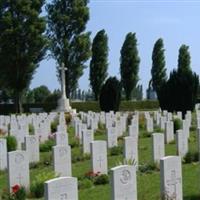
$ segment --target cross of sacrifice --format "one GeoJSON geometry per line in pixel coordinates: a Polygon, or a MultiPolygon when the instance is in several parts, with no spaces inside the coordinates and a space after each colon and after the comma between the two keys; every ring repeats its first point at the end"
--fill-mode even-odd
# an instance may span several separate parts
{"type": "Polygon", "coordinates": [[[66,93],[65,78],[65,70],[66,72],[67,68],[65,68],[64,62],[63,64],[62,62],[61,67],[59,67],[59,70],[61,70],[61,87],[62,97],[65,98],[66,98],[66,93]]]}

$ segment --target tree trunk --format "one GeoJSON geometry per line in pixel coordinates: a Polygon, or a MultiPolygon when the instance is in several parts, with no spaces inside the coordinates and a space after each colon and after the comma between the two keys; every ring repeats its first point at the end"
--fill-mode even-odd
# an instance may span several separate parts
{"type": "Polygon", "coordinates": [[[20,92],[16,92],[15,95],[15,103],[14,101],[15,107],[15,112],[18,113],[22,113],[23,112],[22,103],[22,94],[20,92]]]}

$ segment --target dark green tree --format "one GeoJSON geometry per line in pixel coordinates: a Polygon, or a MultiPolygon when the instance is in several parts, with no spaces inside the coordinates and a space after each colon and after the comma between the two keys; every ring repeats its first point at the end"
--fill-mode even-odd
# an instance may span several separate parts
{"type": "Polygon", "coordinates": [[[107,112],[111,111],[115,111],[115,112],[119,110],[119,108],[121,100],[121,84],[119,80],[115,77],[112,77],[108,78],[104,85],[102,87],[99,100],[101,110],[107,112]]]}
{"type": "Polygon", "coordinates": [[[46,99],[51,93],[48,88],[47,86],[43,85],[42,85],[38,87],[33,89],[32,91],[34,96],[35,103],[44,103],[44,102],[46,99]]]}
{"type": "Polygon", "coordinates": [[[24,96],[23,103],[30,104],[35,103],[35,99],[34,94],[32,90],[28,90],[28,92],[27,90],[24,96]]]}
{"type": "Polygon", "coordinates": [[[191,71],[191,65],[190,67],[191,61],[191,59],[189,50],[189,46],[183,45],[182,45],[179,50],[178,63],[178,72],[191,71]]]}
{"type": "Polygon", "coordinates": [[[173,70],[170,74],[169,80],[164,84],[161,90],[160,103],[162,109],[165,109],[171,112],[178,111],[182,111],[184,115],[185,114],[187,110],[193,110],[196,102],[197,102],[197,98],[199,83],[199,78],[197,74],[193,72],[192,71],[190,67],[190,58],[189,47],[182,45],[180,49],[179,48],[178,68],[177,70],[173,70]]]}
{"type": "Polygon", "coordinates": [[[57,62],[59,67],[63,62],[66,69],[66,94],[68,98],[73,91],[77,88],[78,80],[82,75],[84,68],[86,68],[85,62],[87,61],[91,54],[90,49],[90,44],[89,33],[84,31],[86,27],[86,24],[89,19],[89,8],[87,7],[88,1],[86,0],[54,0],[46,6],[46,9],[48,14],[47,18],[48,22],[48,36],[50,40],[50,48],[53,57],[57,62]]]}
{"type": "Polygon", "coordinates": [[[121,80],[123,89],[124,88],[126,96],[126,100],[130,100],[131,99],[131,95],[133,90],[136,86],[139,79],[138,75],[140,59],[138,54],[137,43],[136,34],[134,33],[128,33],[126,37],[123,45],[121,51],[120,66],[121,80]]]}
{"type": "Polygon", "coordinates": [[[98,100],[101,88],[107,76],[107,72],[108,64],[107,60],[108,56],[108,38],[106,34],[105,30],[100,30],[96,35],[93,41],[92,48],[92,58],[90,64],[90,75],[89,73],[90,80],[90,84],[95,97],[95,100],[98,100]]]}
{"type": "Polygon", "coordinates": [[[46,39],[43,34],[45,30],[46,26],[44,17],[41,17],[42,7],[44,3],[44,0],[30,1],[32,0],[20,0],[14,1],[2,0],[0,3],[0,60],[1,60],[0,64],[1,84],[7,89],[13,93],[16,112],[22,112],[22,103],[21,103],[23,94],[27,88],[28,88],[33,77],[33,75],[41,60],[42,60],[46,50],[46,39]]]}
{"type": "Polygon", "coordinates": [[[161,38],[157,40],[154,46],[152,56],[152,70],[151,68],[152,81],[151,81],[153,89],[156,91],[158,99],[160,98],[160,91],[162,87],[162,86],[167,80],[166,70],[165,65],[165,59],[164,50],[165,52],[163,41],[161,38]]]}

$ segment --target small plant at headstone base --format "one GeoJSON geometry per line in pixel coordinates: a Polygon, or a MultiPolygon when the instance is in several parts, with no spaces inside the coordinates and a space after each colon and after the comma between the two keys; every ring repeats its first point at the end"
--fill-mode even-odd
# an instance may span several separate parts
{"type": "Polygon", "coordinates": [[[119,106],[121,101],[121,84],[119,80],[115,77],[109,77],[106,82],[102,87],[100,94],[99,102],[101,110],[106,112],[113,111],[115,112],[119,110],[119,106]]]}
{"type": "Polygon", "coordinates": [[[52,122],[51,123],[51,133],[55,133],[57,131],[58,121],[57,119],[52,122]]]}
{"type": "Polygon", "coordinates": [[[120,146],[115,146],[111,148],[110,149],[110,155],[113,156],[120,155],[122,152],[122,147],[120,146]]]}
{"type": "Polygon", "coordinates": [[[93,183],[92,180],[88,179],[81,179],[83,180],[79,180],[78,184],[78,188],[81,189],[87,189],[93,187],[93,183]]]}
{"type": "Polygon", "coordinates": [[[109,178],[107,174],[102,174],[94,178],[94,185],[104,185],[109,183],[109,178]]]}
{"type": "Polygon", "coordinates": [[[83,159],[86,160],[90,160],[91,157],[89,153],[85,153],[83,156],[83,159]]]}
{"type": "Polygon", "coordinates": [[[29,124],[29,135],[34,135],[34,126],[31,124],[29,124]]]}
{"type": "Polygon", "coordinates": [[[40,198],[44,196],[44,182],[57,177],[55,176],[54,172],[44,172],[42,173],[41,173],[35,176],[35,180],[32,183],[30,187],[31,196],[36,198],[40,198]]]}
{"type": "Polygon", "coordinates": [[[139,135],[140,138],[148,138],[152,136],[152,133],[145,131],[141,131],[139,135]]]}
{"type": "Polygon", "coordinates": [[[124,141],[124,137],[123,136],[119,136],[117,139],[119,143],[120,141],[123,142],[124,141]]]}
{"type": "Polygon", "coordinates": [[[79,147],[80,144],[79,139],[78,137],[73,137],[70,142],[71,149],[72,148],[79,147]]]}
{"type": "Polygon", "coordinates": [[[199,153],[197,152],[189,152],[191,151],[187,152],[184,158],[183,157],[183,162],[186,163],[198,162],[199,160],[199,153]]]}
{"type": "Polygon", "coordinates": [[[8,136],[6,137],[7,145],[7,150],[8,152],[13,151],[15,151],[17,148],[17,141],[15,137],[13,136],[8,136]]]}
{"type": "Polygon", "coordinates": [[[47,152],[51,151],[53,146],[55,146],[55,140],[51,139],[48,140],[44,142],[45,143],[40,144],[40,152],[47,152]]]}
{"type": "Polygon", "coordinates": [[[72,115],[69,113],[65,113],[65,120],[66,124],[70,124],[72,119],[72,115]]]}
{"type": "Polygon", "coordinates": [[[174,133],[176,133],[176,131],[182,129],[182,122],[179,118],[175,118],[177,119],[174,119],[174,133]]]}
{"type": "Polygon", "coordinates": [[[155,163],[148,163],[150,164],[139,165],[139,171],[142,173],[152,173],[153,171],[157,171],[161,170],[159,169],[157,164],[155,163]]]}
{"type": "Polygon", "coordinates": [[[29,169],[35,169],[40,168],[38,167],[42,164],[39,162],[33,162],[29,164],[29,169]]]}
{"type": "Polygon", "coordinates": [[[42,165],[49,166],[52,162],[52,154],[48,155],[50,154],[47,152],[43,153],[43,157],[42,155],[40,162],[37,164],[42,165]]]}
{"type": "Polygon", "coordinates": [[[125,165],[131,165],[136,166],[137,164],[136,160],[134,159],[130,159],[126,160],[128,159],[123,159],[122,163],[121,161],[117,162],[116,166],[125,165]]]}
{"type": "Polygon", "coordinates": [[[9,191],[4,191],[1,198],[3,200],[26,200],[26,192],[25,188],[19,185],[15,185],[12,187],[12,191],[10,194],[9,191]]]}
{"type": "Polygon", "coordinates": [[[86,160],[90,160],[90,154],[84,153],[86,154],[81,154],[77,152],[73,152],[72,155],[72,163],[81,162],[86,160]]]}

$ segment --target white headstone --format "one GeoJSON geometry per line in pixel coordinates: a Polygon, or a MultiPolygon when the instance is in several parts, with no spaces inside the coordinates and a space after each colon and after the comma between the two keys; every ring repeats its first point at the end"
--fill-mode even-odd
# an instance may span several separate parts
{"type": "Polygon", "coordinates": [[[28,191],[30,182],[29,171],[29,165],[28,156],[26,151],[22,151],[18,150],[19,151],[13,151],[8,153],[8,181],[10,193],[12,191],[12,187],[16,185],[24,186],[28,191]]]}
{"type": "Polygon", "coordinates": [[[173,121],[167,121],[165,124],[165,130],[164,134],[165,138],[165,143],[167,144],[174,140],[174,126],[173,121]]]}
{"type": "Polygon", "coordinates": [[[38,136],[32,135],[30,136],[26,136],[25,139],[25,148],[27,152],[29,161],[30,162],[28,163],[39,162],[40,158],[39,149],[39,140],[38,136]]]}
{"type": "Polygon", "coordinates": [[[82,139],[83,149],[83,153],[86,154],[86,153],[90,154],[90,144],[94,139],[94,137],[93,130],[85,129],[82,131],[82,139]]]}
{"type": "Polygon", "coordinates": [[[188,151],[188,139],[186,135],[184,134],[183,130],[177,130],[176,137],[176,143],[177,155],[182,156],[180,157],[184,157],[188,151]]]}
{"type": "Polygon", "coordinates": [[[107,142],[108,148],[111,148],[118,145],[117,138],[118,137],[117,133],[117,129],[114,127],[110,127],[108,128],[107,129],[107,142]]]}
{"type": "Polygon", "coordinates": [[[67,133],[63,133],[57,132],[56,135],[56,145],[60,145],[67,146],[68,144],[68,134],[67,133]]]}
{"type": "Polygon", "coordinates": [[[133,124],[129,126],[128,127],[128,135],[135,138],[136,139],[138,139],[139,131],[138,124],[134,123],[136,124],[133,124]]]}
{"type": "Polygon", "coordinates": [[[164,200],[174,199],[175,200],[183,200],[182,187],[182,172],[181,161],[181,157],[175,156],[169,156],[162,158],[160,162],[161,184],[161,198],[164,200]]]}
{"type": "Polygon", "coordinates": [[[154,163],[160,164],[159,163],[161,158],[165,156],[165,151],[164,138],[164,134],[160,133],[156,133],[152,134],[152,150],[153,150],[152,154],[154,163]]]}
{"type": "Polygon", "coordinates": [[[149,117],[146,119],[146,126],[147,132],[153,132],[154,129],[153,124],[153,118],[149,117]]]}
{"type": "Polygon", "coordinates": [[[107,145],[106,141],[102,141],[98,140],[100,141],[94,141],[90,143],[92,158],[91,157],[92,167],[92,171],[95,173],[100,172],[102,174],[107,174],[107,165],[108,167],[107,160],[107,145]]]}
{"type": "Polygon", "coordinates": [[[123,165],[111,169],[111,199],[114,200],[137,200],[137,187],[136,172],[136,168],[132,165],[123,165]]]}
{"type": "Polygon", "coordinates": [[[5,170],[7,167],[7,144],[6,139],[2,139],[4,138],[0,139],[0,170],[5,170]]]}
{"type": "Polygon", "coordinates": [[[53,165],[55,173],[62,177],[65,176],[70,176],[72,175],[71,160],[71,147],[69,146],[64,146],[58,145],[53,147],[53,165]]]}
{"type": "Polygon", "coordinates": [[[78,183],[77,178],[71,177],[59,177],[61,178],[56,178],[45,182],[45,200],[78,200],[78,183]]]}
{"type": "Polygon", "coordinates": [[[133,163],[137,168],[138,164],[138,140],[136,138],[129,136],[127,137],[125,137],[124,140],[124,152],[123,150],[124,158],[128,161],[134,162],[133,163]]]}

